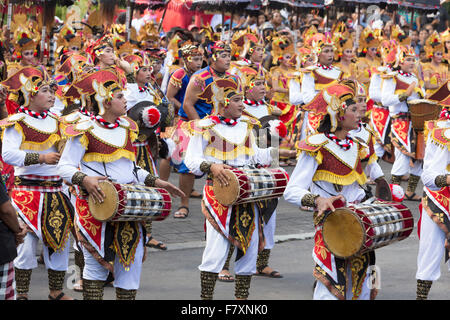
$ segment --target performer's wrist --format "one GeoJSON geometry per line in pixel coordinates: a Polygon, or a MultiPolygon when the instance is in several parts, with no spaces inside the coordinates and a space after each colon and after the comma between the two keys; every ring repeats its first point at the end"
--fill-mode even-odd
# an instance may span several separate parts
{"type": "Polygon", "coordinates": [[[407,93],[403,93],[398,96],[400,97],[398,97],[400,102],[406,101],[408,97],[407,93]]]}
{"type": "Polygon", "coordinates": [[[81,187],[84,179],[87,175],[79,171],[73,175],[71,180],[72,182],[72,184],[77,185],[81,187]]]}
{"type": "Polygon", "coordinates": [[[316,199],[320,196],[315,194],[309,193],[306,194],[306,196],[305,194],[301,200],[301,204],[302,206],[315,208],[316,206],[316,199]]]}
{"type": "Polygon", "coordinates": [[[155,187],[156,179],[157,181],[158,177],[151,174],[147,175],[147,176],[144,181],[144,184],[149,187],[155,187]]]}
{"type": "Polygon", "coordinates": [[[40,156],[42,156],[38,153],[26,153],[24,161],[24,166],[28,166],[38,164],[42,163],[40,161],[40,156]]]}
{"type": "Polygon", "coordinates": [[[448,180],[450,179],[450,175],[446,174],[442,174],[444,175],[438,175],[435,179],[435,185],[440,188],[446,187],[446,186],[450,185],[448,180]]]}
{"type": "Polygon", "coordinates": [[[209,174],[211,170],[212,163],[211,162],[203,161],[200,165],[200,172],[201,170],[204,174],[205,173],[209,174]]]}

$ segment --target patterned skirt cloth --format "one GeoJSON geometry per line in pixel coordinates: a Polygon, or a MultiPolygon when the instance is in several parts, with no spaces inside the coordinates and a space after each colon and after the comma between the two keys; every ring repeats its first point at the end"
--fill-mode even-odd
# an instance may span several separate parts
{"type": "Polygon", "coordinates": [[[13,263],[11,260],[11,262],[4,264],[0,265],[0,300],[14,300],[15,296],[14,286],[14,274],[15,276],[13,263]]]}

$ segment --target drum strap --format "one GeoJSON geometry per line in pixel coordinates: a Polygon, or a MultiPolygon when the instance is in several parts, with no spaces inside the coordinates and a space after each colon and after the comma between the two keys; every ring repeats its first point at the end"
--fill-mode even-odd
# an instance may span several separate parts
{"type": "Polygon", "coordinates": [[[105,176],[109,178],[110,178],[107,173],[106,168],[106,166],[104,162],[103,161],[104,171],[105,169],[105,174],[101,173],[98,171],[92,168],[85,163],[83,163],[83,165],[92,171],[93,171],[101,176],[105,176]]]}
{"type": "Polygon", "coordinates": [[[313,180],[314,185],[315,185],[319,188],[327,193],[331,196],[337,196],[337,194],[333,194],[329,192],[320,186],[314,181],[313,180]]]}

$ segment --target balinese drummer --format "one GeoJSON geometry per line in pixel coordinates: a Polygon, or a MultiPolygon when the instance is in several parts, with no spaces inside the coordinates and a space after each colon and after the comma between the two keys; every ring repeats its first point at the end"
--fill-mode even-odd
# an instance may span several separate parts
{"type": "MultiPolygon", "coordinates": [[[[349,203],[358,203],[363,201],[366,195],[362,186],[367,179],[362,167],[361,160],[366,158],[368,149],[350,136],[349,132],[358,128],[361,118],[355,99],[355,83],[351,81],[341,81],[322,90],[309,105],[315,108],[314,112],[321,114],[323,118],[318,128],[318,133],[310,136],[296,145],[300,152],[297,164],[292,174],[284,194],[285,199],[298,207],[306,206],[315,208],[314,218],[315,230],[315,243],[313,251],[315,266],[313,274],[317,281],[314,293],[314,299],[320,300],[333,299],[359,299],[363,300],[374,299],[376,295],[376,290],[369,289],[369,266],[373,264],[375,256],[373,251],[347,259],[338,258],[328,250],[324,243],[322,233],[324,213],[329,210],[335,211],[333,204],[337,199],[349,203]]],[[[367,172],[378,172],[375,170],[367,170],[367,172]]],[[[373,180],[379,177],[373,176],[373,180]]]]}
{"type": "MultiPolygon", "coordinates": [[[[244,108],[243,100],[244,94],[238,78],[230,75],[216,80],[207,86],[199,97],[214,105],[218,113],[190,123],[193,133],[188,146],[185,159],[186,166],[196,175],[208,174],[209,178],[205,186],[202,204],[202,211],[206,218],[206,244],[201,263],[199,267],[201,280],[201,299],[213,299],[215,282],[227,259],[230,243],[237,248],[235,267],[235,299],[247,299],[252,275],[256,272],[256,263],[258,252],[263,246],[261,225],[259,215],[259,211],[255,203],[226,206],[219,204],[213,192],[211,177],[215,177],[222,185],[228,185],[229,181],[225,173],[227,169],[259,164],[268,165],[278,157],[278,150],[272,147],[263,149],[257,147],[252,130],[254,126],[258,127],[259,123],[256,119],[241,115],[244,108]],[[226,147],[225,151],[222,146],[226,147]]],[[[279,151],[288,152],[290,156],[293,151],[279,151]]]]}
{"type": "Polygon", "coordinates": [[[416,61],[414,49],[410,46],[406,45],[400,45],[396,57],[397,58],[392,72],[382,75],[383,83],[382,87],[381,102],[383,106],[388,106],[392,121],[391,128],[391,141],[395,148],[395,160],[391,170],[391,183],[400,185],[402,176],[409,174],[407,189],[405,193],[406,199],[412,201],[420,201],[421,197],[415,193],[422,171],[423,161],[416,159],[415,150],[415,144],[416,136],[412,126],[411,115],[407,101],[423,98],[425,93],[422,83],[413,73],[416,61]]]}
{"type": "Polygon", "coordinates": [[[19,98],[19,107],[16,114],[10,116],[1,122],[2,134],[2,158],[6,163],[15,167],[15,183],[11,197],[15,204],[21,220],[27,232],[23,243],[18,248],[18,257],[14,260],[17,300],[28,300],[29,288],[33,269],[37,268],[36,249],[39,240],[43,241],[43,256],[48,275],[49,292],[48,299],[53,300],[73,300],[70,296],[64,294],[63,289],[64,280],[69,263],[70,239],[70,231],[73,226],[73,210],[67,197],[62,191],[62,180],[57,171],[56,165],[60,156],[55,145],[60,141],[58,117],[49,111],[55,100],[55,84],[39,69],[35,67],[23,67],[2,83],[10,92],[14,92],[19,98]]]}
{"type": "Polygon", "coordinates": [[[104,283],[110,271],[114,275],[117,300],[134,300],[139,287],[142,264],[145,254],[144,240],[145,236],[145,227],[138,221],[114,222],[100,222],[91,216],[87,199],[88,195],[98,203],[107,200],[98,183],[107,179],[119,184],[132,183],[167,189],[172,195],[179,196],[184,194],[170,183],[161,180],[135,165],[135,154],[132,143],[137,136],[138,128],[135,122],[126,116],[126,101],[119,79],[115,73],[107,70],[99,70],[75,83],[79,90],[89,96],[92,106],[93,118],[64,127],[64,133],[68,138],[58,166],[58,171],[64,179],[81,188],[81,193],[77,198],[76,209],[78,216],[77,223],[78,231],[77,235],[81,243],[85,262],[83,273],[83,299],[88,300],[102,300],[104,283]]]}
{"type": "Polygon", "coordinates": [[[448,203],[450,181],[448,164],[450,160],[449,145],[447,134],[450,129],[450,113],[448,107],[444,107],[439,120],[426,122],[426,129],[428,135],[426,145],[423,169],[421,177],[424,187],[424,197],[422,198],[421,213],[421,217],[418,224],[419,242],[419,246],[416,277],[417,281],[416,300],[427,300],[432,284],[440,278],[441,274],[441,267],[442,259],[445,253],[445,262],[450,266],[449,258],[450,244],[450,219],[448,203]]]}

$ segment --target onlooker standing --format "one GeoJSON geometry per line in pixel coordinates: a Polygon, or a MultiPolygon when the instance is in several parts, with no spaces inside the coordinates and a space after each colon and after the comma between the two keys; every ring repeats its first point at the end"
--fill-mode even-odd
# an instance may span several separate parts
{"type": "Polygon", "coordinates": [[[16,212],[10,201],[5,185],[2,179],[0,177],[0,300],[13,300],[15,297],[14,287],[15,287],[14,279],[15,277],[13,260],[16,258],[17,254],[16,246],[23,242],[23,239],[26,233],[26,229],[20,227],[16,212]]]}

